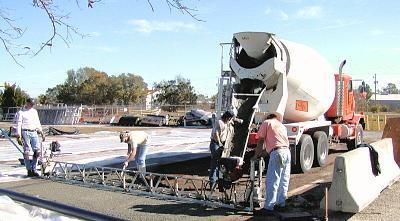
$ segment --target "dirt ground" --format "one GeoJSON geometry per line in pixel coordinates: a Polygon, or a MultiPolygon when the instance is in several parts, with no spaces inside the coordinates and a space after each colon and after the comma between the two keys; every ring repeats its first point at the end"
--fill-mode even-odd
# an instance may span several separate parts
{"type": "MultiPolygon", "coordinates": [[[[342,146],[336,144],[330,152],[328,165],[322,168],[314,168],[307,174],[292,174],[289,192],[288,206],[291,212],[306,212],[315,220],[323,220],[325,212],[319,209],[319,204],[324,194],[325,188],[330,186],[330,181],[333,168],[333,164],[335,156],[346,151],[342,146]],[[303,187],[309,185],[308,188],[300,189],[303,187]],[[317,181],[319,182],[313,183],[311,183],[317,181]]],[[[161,166],[148,168],[148,171],[152,172],[182,175],[192,175],[207,178],[210,158],[202,158],[200,159],[161,166]]],[[[103,125],[87,125],[59,126],[53,127],[65,131],[73,131],[77,129],[82,133],[91,133],[99,131],[113,131],[136,130],[165,130],[171,128],[141,127],[123,127],[103,125]]],[[[222,217],[218,216],[210,219],[227,220],[263,220],[265,219],[250,216],[245,214],[237,216],[233,216],[223,217],[225,213],[221,213],[222,217]]],[[[347,220],[355,214],[335,213],[330,213],[330,220],[347,220]]],[[[379,131],[375,133],[367,133],[368,137],[367,142],[372,142],[380,138],[381,134],[379,131]]],[[[10,123],[0,123],[0,128],[9,128],[10,123]]],[[[244,175],[241,181],[245,183],[249,175],[244,175]]],[[[163,216],[163,220],[170,220],[171,217],[167,216],[167,218],[163,216]]],[[[244,192],[244,189],[238,189],[238,192],[244,192]]],[[[120,165],[109,165],[111,166],[120,167],[120,165]]],[[[171,210],[176,207],[171,206],[171,210]]],[[[196,215],[201,216],[201,213],[196,215]]]]}

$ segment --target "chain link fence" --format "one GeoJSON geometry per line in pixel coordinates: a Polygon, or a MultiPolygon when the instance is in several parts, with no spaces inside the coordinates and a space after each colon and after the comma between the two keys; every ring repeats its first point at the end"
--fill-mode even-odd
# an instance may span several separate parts
{"type": "MultiPolygon", "coordinates": [[[[119,119],[122,117],[128,116],[140,118],[147,116],[167,116],[169,122],[171,123],[165,125],[176,125],[183,122],[183,117],[192,110],[203,110],[206,112],[214,113],[215,104],[211,103],[205,103],[207,102],[194,105],[188,105],[184,104],[180,105],[153,105],[152,108],[146,108],[146,104],[140,105],[100,105],[86,106],[88,105],[74,106],[61,105],[51,106],[48,105],[44,106],[35,106],[38,112],[40,120],[43,125],[72,125],[82,123],[109,124],[118,123],[119,119]]],[[[18,111],[19,111],[20,107],[5,107],[1,109],[0,117],[2,121],[13,122],[18,111]]]]}

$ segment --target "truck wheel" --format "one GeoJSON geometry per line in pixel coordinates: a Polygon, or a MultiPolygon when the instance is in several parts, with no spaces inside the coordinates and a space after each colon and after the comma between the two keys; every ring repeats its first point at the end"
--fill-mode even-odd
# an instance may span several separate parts
{"type": "Polygon", "coordinates": [[[313,143],[315,148],[316,146],[315,157],[314,155],[315,161],[314,165],[321,166],[321,167],[325,165],[326,163],[327,158],[329,149],[328,143],[328,139],[326,133],[322,131],[318,131],[313,134],[313,143]]]}
{"type": "Polygon", "coordinates": [[[361,124],[358,124],[356,128],[356,135],[354,139],[349,140],[346,142],[348,150],[352,150],[356,149],[357,145],[361,144],[363,141],[363,128],[361,124]]]}
{"type": "Polygon", "coordinates": [[[312,167],[314,159],[314,146],[313,141],[310,135],[306,134],[303,134],[300,139],[297,149],[297,159],[300,161],[296,163],[300,170],[304,173],[308,172],[312,167]]]}

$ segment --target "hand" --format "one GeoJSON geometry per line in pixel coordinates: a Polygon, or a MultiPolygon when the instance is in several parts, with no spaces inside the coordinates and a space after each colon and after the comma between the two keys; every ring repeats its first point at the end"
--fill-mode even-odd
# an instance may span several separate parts
{"type": "Polygon", "coordinates": [[[221,142],[219,142],[219,147],[224,148],[224,144],[221,142]]]}
{"type": "Polygon", "coordinates": [[[251,158],[252,161],[254,161],[258,159],[259,157],[257,155],[253,155],[251,158]]]}
{"type": "Polygon", "coordinates": [[[41,138],[42,136],[42,142],[46,141],[45,140],[45,136],[43,132],[44,131],[38,130],[40,129],[36,129],[37,133],[40,134],[41,138]]]}
{"type": "Polygon", "coordinates": [[[129,161],[128,163],[127,161],[123,163],[123,170],[125,170],[129,163],[129,161]]]}
{"type": "Polygon", "coordinates": [[[18,136],[17,139],[17,143],[22,146],[23,145],[22,141],[21,136],[18,136]]]}
{"type": "Polygon", "coordinates": [[[253,154],[252,160],[256,160],[261,157],[261,152],[260,148],[257,148],[257,146],[254,152],[254,156],[253,154]]]}

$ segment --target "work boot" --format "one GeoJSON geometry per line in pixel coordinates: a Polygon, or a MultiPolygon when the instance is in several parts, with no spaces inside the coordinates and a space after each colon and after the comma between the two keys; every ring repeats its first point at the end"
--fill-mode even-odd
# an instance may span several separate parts
{"type": "Polygon", "coordinates": [[[33,177],[34,176],[32,170],[27,170],[27,176],[29,177],[33,177]]]}
{"type": "Polygon", "coordinates": [[[32,176],[35,177],[39,177],[40,176],[38,172],[36,171],[32,171],[32,176]]]}
{"type": "Polygon", "coordinates": [[[210,182],[209,185],[209,189],[210,191],[214,191],[215,190],[217,185],[216,182],[210,182]]]}
{"type": "Polygon", "coordinates": [[[285,206],[279,205],[278,204],[274,206],[274,211],[281,212],[288,212],[289,210],[289,208],[285,206]]]}
{"type": "Polygon", "coordinates": [[[142,175],[146,175],[143,173],[146,173],[146,168],[147,167],[143,166],[139,165],[141,166],[137,166],[137,170],[142,173],[144,174],[142,175]]]}
{"type": "Polygon", "coordinates": [[[262,208],[258,210],[254,210],[253,213],[254,216],[275,216],[275,214],[273,210],[269,210],[264,208],[262,208]]]}

